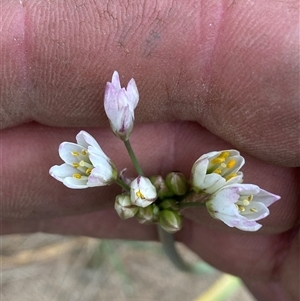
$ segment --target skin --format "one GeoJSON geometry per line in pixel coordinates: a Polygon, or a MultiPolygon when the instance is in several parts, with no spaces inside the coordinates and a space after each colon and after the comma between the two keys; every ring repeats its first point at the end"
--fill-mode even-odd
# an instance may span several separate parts
{"type": "Polygon", "coordinates": [[[224,271],[240,276],[258,300],[299,300],[299,214],[299,164],[299,5],[298,1],[170,1],[93,1],[79,2],[71,0],[59,1],[23,1],[3,0],[0,5],[1,38],[0,51],[1,79],[0,83],[1,103],[1,200],[2,234],[37,232],[56,233],[99,237],[150,240],[157,239],[155,227],[138,225],[135,220],[121,221],[112,208],[115,195],[121,191],[117,185],[77,191],[68,189],[48,175],[49,167],[61,162],[56,151],[61,141],[75,141],[75,136],[81,128],[89,131],[99,142],[105,152],[112,158],[119,170],[129,166],[128,175],[135,175],[124,147],[112,134],[103,110],[103,98],[105,83],[110,80],[113,70],[119,71],[124,86],[132,76],[136,80],[140,94],[140,102],[136,110],[136,125],[130,140],[146,174],[164,174],[173,170],[180,170],[188,176],[194,161],[204,153],[213,150],[238,148],[247,161],[243,169],[246,183],[253,183],[283,198],[270,207],[271,215],[262,221],[263,229],[253,234],[229,228],[219,221],[213,220],[204,209],[186,210],[183,230],[176,234],[176,239],[183,242],[209,263],[224,271]]]}

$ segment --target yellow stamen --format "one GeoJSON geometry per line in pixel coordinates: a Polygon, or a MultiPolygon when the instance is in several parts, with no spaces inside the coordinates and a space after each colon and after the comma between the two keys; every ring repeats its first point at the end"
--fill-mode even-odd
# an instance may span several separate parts
{"type": "Polygon", "coordinates": [[[73,177],[77,179],[81,179],[81,175],[77,173],[76,173],[72,175],[74,176],[73,177]]]}
{"type": "Polygon", "coordinates": [[[142,199],[145,199],[144,195],[142,194],[140,190],[136,192],[136,196],[142,199]]]}
{"type": "Polygon", "coordinates": [[[221,174],[222,170],[221,172],[221,169],[217,168],[217,169],[213,171],[214,173],[221,174]]]}
{"type": "Polygon", "coordinates": [[[86,149],[85,151],[84,149],[80,152],[84,155],[87,155],[86,149]]]}
{"type": "Polygon", "coordinates": [[[231,168],[235,166],[236,162],[233,158],[232,160],[231,160],[227,163],[226,167],[230,169],[231,168]]]}
{"type": "Polygon", "coordinates": [[[92,170],[91,168],[86,168],[88,169],[84,172],[88,175],[90,175],[92,170]]]}
{"type": "Polygon", "coordinates": [[[219,156],[211,160],[211,164],[217,164],[221,163],[225,161],[225,158],[219,156]]]}
{"type": "Polygon", "coordinates": [[[226,152],[223,152],[218,156],[224,158],[225,159],[229,157],[229,152],[225,151],[226,152]]]}
{"type": "Polygon", "coordinates": [[[80,165],[76,162],[75,162],[71,164],[74,166],[72,167],[78,168],[79,166],[80,165]]]}
{"type": "Polygon", "coordinates": [[[251,203],[247,200],[249,199],[244,199],[243,201],[243,205],[246,206],[247,206],[251,203]]]}
{"type": "Polygon", "coordinates": [[[255,208],[250,208],[250,211],[254,213],[254,212],[258,212],[259,211],[255,208]]]}
{"type": "MultiPolygon", "coordinates": [[[[245,207],[240,205],[238,205],[238,208],[240,212],[244,212],[245,211],[245,207]]],[[[250,208],[250,210],[251,210],[251,209],[250,208]]]]}
{"type": "Polygon", "coordinates": [[[79,153],[77,151],[73,151],[70,153],[74,156],[79,156],[79,153]]]}
{"type": "Polygon", "coordinates": [[[230,180],[232,178],[237,176],[237,174],[236,173],[232,173],[232,174],[227,175],[225,178],[226,181],[230,180]]]}
{"type": "Polygon", "coordinates": [[[248,200],[250,203],[253,199],[253,195],[249,195],[248,200]]]}

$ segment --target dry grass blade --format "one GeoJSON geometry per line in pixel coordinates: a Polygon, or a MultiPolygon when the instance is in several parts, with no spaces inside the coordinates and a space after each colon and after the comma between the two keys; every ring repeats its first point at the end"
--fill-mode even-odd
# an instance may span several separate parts
{"type": "Polygon", "coordinates": [[[45,261],[50,261],[55,259],[63,254],[67,253],[77,248],[82,248],[83,246],[88,244],[88,239],[83,237],[82,238],[68,239],[67,241],[56,243],[35,249],[23,250],[12,256],[0,256],[0,262],[2,262],[2,269],[8,269],[16,267],[23,265],[26,265],[38,262],[45,261]]]}

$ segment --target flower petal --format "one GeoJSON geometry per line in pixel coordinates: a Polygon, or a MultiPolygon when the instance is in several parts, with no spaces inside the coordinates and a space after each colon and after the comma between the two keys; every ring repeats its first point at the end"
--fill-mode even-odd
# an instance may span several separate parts
{"type": "Polygon", "coordinates": [[[80,161],[81,155],[77,157],[73,155],[72,156],[72,152],[76,152],[80,154],[81,154],[82,150],[86,150],[84,147],[79,145],[75,143],[68,142],[64,142],[60,144],[59,149],[59,155],[63,161],[69,164],[70,165],[72,165],[72,163],[80,161]]]}
{"type": "Polygon", "coordinates": [[[269,210],[263,203],[259,202],[252,201],[250,205],[243,207],[246,209],[240,214],[244,216],[250,221],[257,220],[264,218],[269,215],[269,210]],[[255,211],[253,211],[253,207],[254,209],[255,211]],[[256,211],[257,209],[257,212],[254,212],[256,211]]]}
{"type": "Polygon", "coordinates": [[[83,189],[88,188],[87,183],[87,179],[83,180],[79,179],[76,179],[72,177],[67,177],[63,180],[63,184],[69,188],[76,189],[83,189]]]}
{"type": "Polygon", "coordinates": [[[209,160],[205,158],[203,159],[202,160],[201,157],[194,163],[192,170],[192,184],[195,189],[197,189],[194,191],[199,191],[202,189],[205,176],[206,176],[207,171],[207,167],[209,163],[209,160]]]}
{"type": "Polygon", "coordinates": [[[99,149],[102,151],[101,147],[100,146],[97,142],[94,137],[87,132],[85,131],[80,131],[77,135],[76,137],[77,143],[87,149],[88,149],[89,146],[93,146],[95,149],[99,149]]]}
{"type": "Polygon", "coordinates": [[[235,225],[236,228],[244,231],[248,231],[253,232],[259,230],[262,226],[261,224],[257,223],[254,221],[250,221],[246,219],[240,219],[238,224],[235,225]]]}
{"type": "Polygon", "coordinates": [[[115,89],[119,90],[117,89],[121,89],[121,86],[118,72],[116,71],[114,71],[112,77],[112,83],[111,81],[112,85],[116,88],[115,89]]]}
{"type": "Polygon", "coordinates": [[[238,189],[240,195],[254,195],[258,194],[260,190],[261,190],[259,186],[252,184],[232,184],[234,185],[230,185],[230,187],[236,187],[234,188],[238,189]]]}
{"type": "Polygon", "coordinates": [[[109,168],[106,164],[106,166],[98,166],[93,169],[88,179],[88,185],[93,186],[104,186],[110,184],[116,179],[117,173],[116,171],[109,166],[109,168]]]}
{"type": "Polygon", "coordinates": [[[127,86],[127,96],[130,101],[129,102],[130,105],[132,110],[134,110],[136,107],[138,103],[139,99],[139,94],[135,80],[132,78],[129,82],[127,86]]]}
{"type": "Polygon", "coordinates": [[[281,198],[280,196],[273,194],[262,189],[260,189],[260,190],[255,196],[255,200],[264,204],[264,205],[268,207],[269,206],[281,198]]]}
{"type": "Polygon", "coordinates": [[[112,169],[111,168],[112,166],[112,163],[110,159],[109,159],[103,152],[104,156],[103,155],[96,152],[91,148],[88,149],[89,153],[89,158],[91,162],[94,167],[101,166],[112,169]]]}
{"type": "Polygon", "coordinates": [[[65,163],[61,165],[56,165],[51,167],[49,171],[50,175],[60,182],[63,182],[64,178],[72,176],[74,173],[78,173],[77,169],[65,163]]]}

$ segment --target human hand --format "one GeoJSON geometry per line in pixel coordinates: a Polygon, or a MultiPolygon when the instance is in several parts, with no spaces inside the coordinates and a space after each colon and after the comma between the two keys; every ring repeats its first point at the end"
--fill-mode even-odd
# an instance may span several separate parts
{"type": "Polygon", "coordinates": [[[263,227],[259,232],[250,234],[230,229],[220,222],[213,220],[205,210],[193,211],[186,210],[183,230],[176,236],[204,259],[218,268],[241,277],[255,294],[265,300],[279,300],[287,292],[291,298],[297,299],[299,270],[299,168],[299,146],[298,141],[299,105],[298,32],[297,2],[287,1],[278,3],[222,2],[186,1],[184,7],[181,2],[163,1],[156,5],[150,1],[126,7],[117,2],[100,1],[81,5],[72,0],[60,2],[30,1],[7,1],[1,4],[2,19],[1,70],[1,125],[2,183],[1,194],[3,234],[8,233],[41,231],[55,233],[113,238],[140,239],[156,239],[156,228],[139,225],[134,220],[120,221],[113,209],[114,197],[120,190],[114,186],[77,191],[70,190],[48,176],[49,167],[58,163],[57,148],[61,141],[73,141],[79,129],[86,129],[94,136],[120,169],[131,165],[123,146],[111,133],[103,109],[103,96],[105,83],[116,68],[124,76],[123,83],[133,76],[138,84],[141,98],[136,114],[137,123],[131,137],[131,142],[146,174],[164,174],[172,170],[179,170],[188,175],[194,161],[205,152],[235,147],[246,157],[245,182],[257,184],[268,191],[281,195],[282,199],[270,207],[271,215],[262,221],[263,227]]]}

